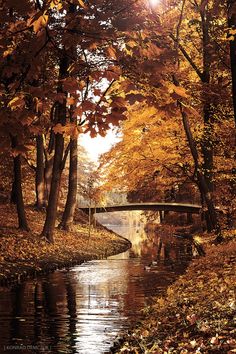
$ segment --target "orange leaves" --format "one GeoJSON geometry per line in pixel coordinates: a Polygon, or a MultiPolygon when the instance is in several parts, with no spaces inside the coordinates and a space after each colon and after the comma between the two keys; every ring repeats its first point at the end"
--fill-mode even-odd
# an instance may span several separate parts
{"type": "Polygon", "coordinates": [[[185,89],[186,88],[180,87],[182,86],[177,86],[173,84],[169,84],[169,86],[168,86],[170,94],[172,98],[177,100],[180,99],[187,98],[189,97],[185,89]]]}
{"type": "Polygon", "coordinates": [[[151,43],[150,43],[147,48],[146,48],[142,51],[145,56],[149,59],[154,59],[158,57],[163,53],[164,49],[157,47],[155,44],[151,43]]]}
{"type": "Polygon", "coordinates": [[[109,46],[106,50],[106,55],[107,53],[108,58],[115,59],[117,58],[116,51],[113,46],[109,46]]]}
{"type": "Polygon", "coordinates": [[[86,6],[84,1],[82,0],[78,0],[79,5],[80,5],[82,8],[87,9],[87,6],[86,6]]]}
{"type": "Polygon", "coordinates": [[[48,20],[48,16],[45,11],[43,14],[41,11],[37,13],[27,21],[27,25],[30,27],[33,26],[33,29],[36,34],[41,31],[41,29],[45,28],[47,26],[48,20]]]}
{"type": "Polygon", "coordinates": [[[25,105],[25,100],[23,95],[20,95],[15,97],[8,103],[8,107],[13,111],[15,110],[22,109],[25,105]]]}
{"type": "Polygon", "coordinates": [[[54,133],[57,134],[59,134],[58,133],[63,135],[72,137],[73,138],[77,138],[80,132],[81,132],[81,128],[79,127],[74,123],[67,123],[65,126],[59,123],[60,124],[56,124],[53,128],[54,133]]]}
{"type": "Polygon", "coordinates": [[[67,105],[73,105],[75,103],[75,99],[72,97],[68,97],[67,100],[67,105]]]}
{"type": "Polygon", "coordinates": [[[63,6],[60,0],[55,0],[50,2],[50,7],[51,9],[55,9],[59,11],[60,10],[64,7],[63,6]]]}
{"type": "Polygon", "coordinates": [[[13,45],[8,46],[7,48],[3,53],[3,58],[4,58],[13,53],[14,49],[15,49],[13,45]]]}

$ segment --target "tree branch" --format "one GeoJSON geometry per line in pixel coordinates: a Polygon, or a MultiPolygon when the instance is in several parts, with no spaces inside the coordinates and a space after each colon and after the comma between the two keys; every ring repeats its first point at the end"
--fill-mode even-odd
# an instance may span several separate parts
{"type": "Polygon", "coordinates": [[[30,162],[27,158],[23,156],[24,161],[26,162],[29,167],[35,171],[36,171],[36,166],[32,163],[30,163],[30,162]]]}
{"type": "Polygon", "coordinates": [[[178,41],[172,33],[169,34],[169,35],[172,40],[177,44],[179,49],[184,56],[195,71],[201,80],[205,80],[204,79],[203,73],[199,70],[197,66],[189,55],[184,48],[178,41]]]}

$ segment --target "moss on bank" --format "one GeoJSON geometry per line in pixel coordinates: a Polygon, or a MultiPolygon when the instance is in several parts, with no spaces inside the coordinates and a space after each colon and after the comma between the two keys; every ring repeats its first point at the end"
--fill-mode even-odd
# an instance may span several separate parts
{"type": "Polygon", "coordinates": [[[42,229],[45,215],[44,213],[35,211],[33,207],[27,207],[26,211],[30,226],[31,232],[24,232],[16,228],[17,220],[15,209],[12,205],[6,204],[0,204],[0,285],[11,284],[22,280],[29,276],[34,276],[41,273],[50,271],[62,267],[81,263],[88,260],[102,258],[127,250],[131,245],[129,241],[100,226],[92,229],[90,235],[89,234],[86,215],[78,212],[76,216],[77,223],[71,232],[63,231],[56,228],[54,238],[54,244],[50,244],[40,236],[42,229]]]}
{"type": "Polygon", "coordinates": [[[118,347],[120,348],[113,348],[112,352],[117,353],[178,353],[182,354],[189,353],[236,353],[236,241],[232,240],[221,245],[215,246],[210,245],[206,246],[207,256],[193,260],[186,273],[182,276],[171,286],[168,289],[165,297],[155,299],[155,305],[145,309],[145,319],[134,329],[129,332],[122,340],[118,347]]]}

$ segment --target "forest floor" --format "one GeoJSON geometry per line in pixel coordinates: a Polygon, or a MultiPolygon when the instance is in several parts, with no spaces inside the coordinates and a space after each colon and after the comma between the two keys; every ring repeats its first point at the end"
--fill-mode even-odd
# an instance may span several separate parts
{"type": "Polygon", "coordinates": [[[0,204],[0,285],[10,285],[32,276],[66,266],[77,264],[93,259],[100,259],[127,250],[131,245],[129,241],[98,225],[96,228],[92,228],[89,236],[89,232],[87,216],[78,210],[76,213],[76,224],[71,232],[63,231],[56,228],[54,236],[54,244],[50,244],[40,236],[42,230],[45,217],[45,213],[37,211],[31,206],[26,206],[26,212],[31,232],[26,232],[22,231],[17,228],[17,214],[14,206],[7,204],[0,204]]]}
{"type": "Polygon", "coordinates": [[[167,293],[162,298],[155,298],[152,306],[148,307],[143,310],[144,318],[137,326],[129,331],[112,349],[112,353],[141,353],[145,354],[178,353],[182,354],[189,353],[210,353],[214,354],[229,353],[236,353],[236,239],[235,231],[232,231],[230,236],[223,244],[215,246],[210,242],[211,238],[207,239],[204,245],[206,252],[206,256],[197,258],[192,261],[185,274],[180,277],[176,282],[167,289],[167,293]]]}

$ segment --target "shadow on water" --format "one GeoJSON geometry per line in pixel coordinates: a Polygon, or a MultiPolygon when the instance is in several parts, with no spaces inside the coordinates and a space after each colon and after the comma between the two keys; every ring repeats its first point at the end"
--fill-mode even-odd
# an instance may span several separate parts
{"type": "Polygon", "coordinates": [[[118,231],[114,225],[113,229],[131,240],[133,247],[128,252],[107,259],[88,262],[76,267],[66,269],[32,280],[27,281],[13,289],[0,289],[0,353],[69,353],[98,354],[108,352],[117,335],[141,318],[142,314],[141,309],[152,302],[152,297],[162,293],[186,268],[192,256],[192,245],[188,242],[159,238],[155,235],[146,235],[143,229],[128,229],[120,226],[118,231]]]}

